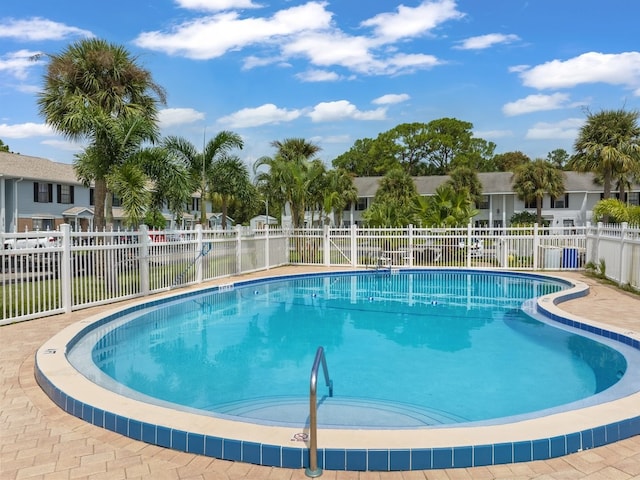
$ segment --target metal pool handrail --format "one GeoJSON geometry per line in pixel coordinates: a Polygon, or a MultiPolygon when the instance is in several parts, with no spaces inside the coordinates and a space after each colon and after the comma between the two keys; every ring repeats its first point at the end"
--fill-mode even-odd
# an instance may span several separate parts
{"type": "Polygon", "coordinates": [[[322,469],[318,467],[317,462],[317,380],[318,370],[321,363],[323,370],[325,383],[329,390],[329,396],[333,397],[333,383],[329,376],[324,350],[321,345],[317,350],[314,362],[311,370],[310,383],[310,406],[309,459],[309,466],[305,471],[306,476],[314,478],[322,475],[322,469]]]}

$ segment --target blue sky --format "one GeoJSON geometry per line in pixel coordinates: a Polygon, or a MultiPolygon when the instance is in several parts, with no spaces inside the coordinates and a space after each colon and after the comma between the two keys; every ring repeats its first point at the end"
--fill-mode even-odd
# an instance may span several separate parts
{"type": "Polygon", "coordinates": [[[112,0],[103,3],[72,0],[20,0],[0,3],[0,138],[15,152],[70,163],[83,146],[69,143],[46,126],[35,105],[46,64],[28,59],[38,52],[59,53],[73,41],[92,36],[125,46],[167,91],[168,101],[160,113],[163,135],[182,135],[197,146],[223,129],[240,133],[246,146],[239,154],[250,166],[259,157],[275,153],[269,142],[298,136],[311,140],[323,148],[319,156],[327,163],[350,148],[356,139],[375,136],[403,122],[425,122],[448,116],[473,123],[474,135],[497,143],[496,153],[519,150],[535,159],[561,147],[571,153],[575,138],[588,113],[608,109],[640,109],[640,41],[637,23],[640,16],[640,2],[632,0],[426,0],[371,0],[310,1],[296,0],[112,0]]]}

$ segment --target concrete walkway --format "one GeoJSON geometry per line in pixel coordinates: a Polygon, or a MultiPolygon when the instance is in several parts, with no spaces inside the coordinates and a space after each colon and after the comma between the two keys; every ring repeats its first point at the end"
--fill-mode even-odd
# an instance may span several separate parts
{"type": "MultiPolygon", "coordinates": [[[[60,410],[41,390],[34,380],[34,353],[43,342],[67,325],[113,307],[112,305],[0,327],[0,479],[155,479],[305,479],[304,471],[265,467],[226,461],[170,450],[136,441],[91,425],[60,410]]],[[[550,460],[476,468],[400,472],[348,472],[324,471],[322,479],[398,480],[429,479],[455,480],[470,479],[588,479],[592,480],[625,479],[640,479],[640,435],[617,443],[550,460]]],[[[592,288],[588,297],[563,303],[561,307],[570,313],[620,327],[629,331],[640,332],[640,297],[625,293],[576,273],[561,275],[587,283],[592,288]]],[[[287,267],[268,272],[273,274],[302,273],[301,268],[287,267]]]]}

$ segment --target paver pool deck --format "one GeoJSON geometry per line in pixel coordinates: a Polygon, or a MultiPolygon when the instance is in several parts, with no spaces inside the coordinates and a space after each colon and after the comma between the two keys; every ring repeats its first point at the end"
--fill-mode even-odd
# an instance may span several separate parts
{"type": "MultiPolygon", "coordinates": [[[[267,467],[227,461],[166,449],[134,440],[92,425],[64,412],[53,403],[39,387],[34,378],[34,356],[37,349],[48,339],[68,325],[113,308],[114,304],[0,327],[0,479],[143,479],[306,479],[304,470],[267,467]]],[[[338,480],[357,479],[365,480],[422,479],[640,479],[640,435],[616,443],[549,460],[472,468],[397,472],[358,472],[325,470],[321,478],[338,480]]],[[[629,332],[640,332],[640,297],[616,289],[576,272],[552,274],[588,284],[591,292],[585,297],[563,303],[558,306],[571,314],[624,329],[629,332]]],[[[331,270],[326,268],[283,267],[264,272],[238,277],[244,279],[254,277],[331,270]]],[[[218,283],[229,283],[228,277],[218,283]]],[[[118,307],[133,302],[121,302],[118,307]]],[[[210,282],[197,288],[217,283],[210,282]]]]}

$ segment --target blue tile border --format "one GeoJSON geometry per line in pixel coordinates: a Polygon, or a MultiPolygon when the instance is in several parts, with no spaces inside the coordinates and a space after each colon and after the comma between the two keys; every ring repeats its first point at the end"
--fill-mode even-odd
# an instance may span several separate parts
{"type": "MultiPolygon", "coordinates": [[[[402,449],[318,449],[318,465],[327,470],[380,471],[440,469],[495,465],[553,458],[608,444],[640,434],[640,415],[617,422],[553,437],[495,444],[432,448],[402,449]]],[[[286,468],[302,468],[309,465],[308,449],[272,445],[217,437],[171,429],[167,426],[151,424],[105,411],[83,403],[57,388],[41,371],[36,354],[35,375],[36,381],[53,402],[66,412],[96,426],[113,431],[136,440],[181,451],[234,461],[286,468]]],[[[623,343],[640,351],[640,341],[622,334],[601,329],[551,313],[540,307],[545,315],[555,321],[623,343]]],[[[156,300],[128,308],[107,316],[82,329],[69,343],[68,349],[89,331],[115,318],[149,306],[219,289],[217,286],[162,299],[156,300]]],[[[297,277],[328,275],[326,273],[290,275],[234,283],[230,285],[238,286],[297,277]]],[[[564,296],[555,296],[553,304],[587,294],[584,292],[572,292],[564,296]]],[[[347,271],[343,272],[333,272],[329,275],[349,275],[362,272],[347,271]]],[[[537,276],[533,274],[509,273],[513,275],[537,276]]],[[[420,271],[412,268],[411,272],[420,271]]]]}

